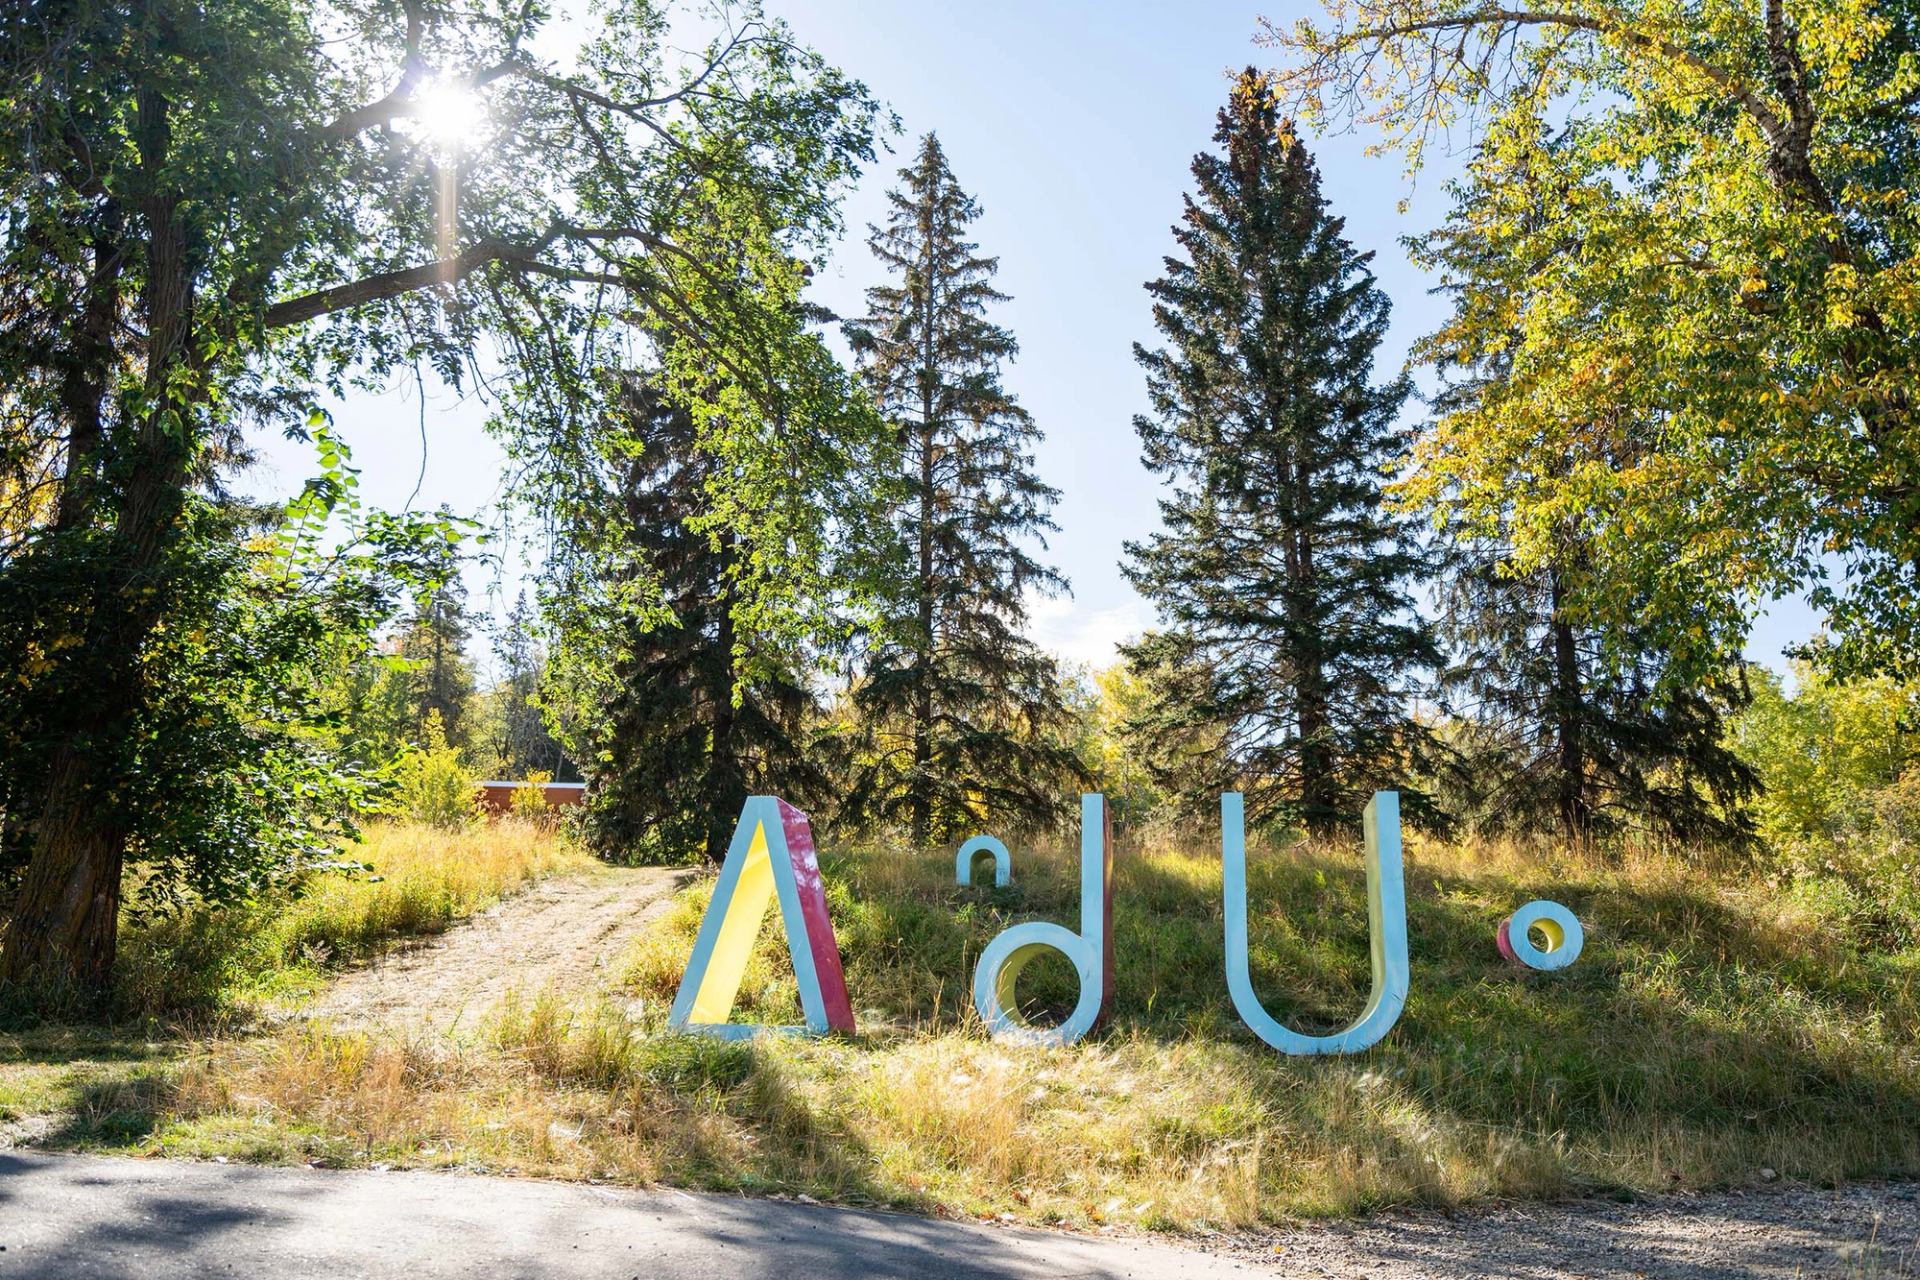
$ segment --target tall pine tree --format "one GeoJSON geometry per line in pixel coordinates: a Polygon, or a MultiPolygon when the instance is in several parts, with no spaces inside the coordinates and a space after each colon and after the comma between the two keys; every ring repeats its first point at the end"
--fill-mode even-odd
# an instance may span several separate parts
{"type": "Polygon", "coordinates": [[[466,608],[466,590],[457,573],[457,565],[449,565],[444,583],[420,595],[401,638],[401,654],[411,664],[408,685],[413,717],[413,741],[424,743],[429,719],[437,713],[448,744],[466,747],[470,739],[468,710],[476,688],[466,649],[472,631],[466,608]]]}
{"type": "Polygon", "coordinates": [[[585,724],[585,742],[570,742],[591,773],[585,831],[598,853],[616,862],[720,861],[746,796],[768,792],[806,807],[826,795],[825,779],[801,740],[806,716],[814,703],[796,654],[739,630],[735,544],[730,535],[694,529],[709,500],[715,458],[698,447],[694,418],[647,380],[635,378],[624,401],[625,429],[638,446],[624,475],[622,527],[631,544],[606,552],[612,571],[643,579],[662,607],[619,616],[601,708],[585,724]]]}
{"type": "Polygon", "coordinates": [[[1133,728],[1169,749],[1216,736],[1215,770],[1202,789],[1243,788],[1253,815],[1300,821],[1315,831],[1353,822],[1372,789],[1407,784],[1429,737],[1409,716],[1412,682],[1440,659],[1431,632],[1412,608],[1407,583],[1423,564],[1410,528],[1382,507],[1382,472],[1405,445],[1393,424],[1410,389],[1404,377],[1376,386],[1372,364],[1388,323],[1389,303],[1328,207],[1310,155],[1277,116],[1267,80],[1251,68],[1238,78],[1214,136],[1221,153],[1195,156],[1194,182],[1164,277],[1147,285],[1167,348],[1135,351],[1146,374],[1152,413],[1135,419],[1146,465],[1173,489],[1161,503],[1164,531],[1127,547],[1126,573],[1159,610],[1163,628],[1128,651],[1138,669],[1155,672],[1156,695],[1133,728]]]}
{"type": "Polygon", "coordinates": [[[908,489],[898,519],[906,562],[851,695],[857,723],[844,814],[855,822],[905,822],[916,847],[976,829],[984,821],[1044,822],[1055,818],[1083,771],[1067,740],[1066,709],[1057,663],[1023,636],[1026,592],[1062,592],[1066,582],[1026,549],[1054,527],[1049,512],[1058,494],[1035,475],[1032,450],[1041,432],[1001,383],[1001,368],[1018,350],[1012,333],[988,320],[988,308],[1007,299],[992,284],[998,259],[982,256],[966,235],[980,208],[955,181],[936,137],[929,133],[892,194],[887,225],[872,227],[869,244],[893,280],[868,292],[869,315],[852,333],[880,411],[900,432],[908,489]]]}

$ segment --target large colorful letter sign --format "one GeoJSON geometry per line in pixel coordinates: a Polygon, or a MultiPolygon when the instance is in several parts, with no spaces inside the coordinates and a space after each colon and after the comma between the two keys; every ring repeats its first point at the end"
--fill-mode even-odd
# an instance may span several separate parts
{"type": "Polygon", "coordinates": [[[776,797],[754,796],[746,801],[670,1014],[671,1029],[740,1039],[765,1031],[823,1034],[831,1030],[852,1033],[854,1022],[807,816],[776,797]],[[727,1022],[768,904],[777,893],[806,1023],[805,1027],[771,1027],[727,1022]]]}
{"type": "Polygon", "coordinates": [[[1379,1041],[1397,1021],[1407,997],[1410,982],[1400,826],[1397,791],[1380,791],[1368,803],[1363,818],[1367,868],[1373,981],[1370,1002],[1359,1018],[1343,1032],[1315,1037],[1292,1031],[1268,1015],[1253,990],[1249,970],[1244,799],[1241,793],[1223,793],[1221,804],[1227,981],[1234,1005],[1245,1022],[1266,1044],[1290,1055],[1344,1054],[1361,1051],[1379,1041]]]}
{"type": "Polygon", "coordinates": [[[982,953],[975,972],[973,990],[975,1008],[995,1038],[1030,1044],[1063,1045],[1075,1042],[1095,1026],[1112,985],[1111,910],[1111,829],[1103,795],[1097,794],[1082,795],[1081,872],[1081,918],[1079,934],[1050,922],[1031,922],[1011,927],[996,937],[982,953]],[[1045,1029],[1027,1026],[1019,1016],[1015,995],[1016,978],[1026,965],[1046,948],[1060,952],[1075,965],[1080,985],[1078,1000],[1069,1017],[1057,1027],[1045,1029]]]}

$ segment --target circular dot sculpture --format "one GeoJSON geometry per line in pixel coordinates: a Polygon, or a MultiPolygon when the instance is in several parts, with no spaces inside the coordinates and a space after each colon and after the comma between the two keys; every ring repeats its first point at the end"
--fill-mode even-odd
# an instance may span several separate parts
{"type": "Polygon", "coordinates": [[[1498,949],[1508,960],[1532,969],[1547,971],[1562,969],[1572,964],[1580,955],[1584,942],[1584,932],[1577,918],[1563,905],[1547,900],[1537,900],[1524,905],[1500,923],[1496,937],[1498,949]],[[1532,933],[1537,928],[1548,944],[1543,948],[1534,943],[1532,933]]]}

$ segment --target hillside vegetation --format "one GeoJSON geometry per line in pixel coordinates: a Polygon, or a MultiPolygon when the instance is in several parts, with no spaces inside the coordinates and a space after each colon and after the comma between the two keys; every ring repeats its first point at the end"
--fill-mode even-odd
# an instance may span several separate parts
{"type": "MultiPolygon", "coordinates": [[[[853,1039],[722,1042],[666,1034],[663,1022],[711,884],[702,880],[629,958],[617,990],[593,998],[527,991],[464,1040],[429,1042],[304,1024],[81,1070],[39,1087],[39,1103],[73,1110],[43,1141],[86,1148],[336,1164],[443,1166],[781,1193],[1052,1222],[1192,1230],[1401,1204],[1741,1185],[1779,1178],[1820,1182],[1920,1174],[1920,951],[1864,935],[1835,899],[1654,849],[1619,853],[1409,842],[1407,872],[1414,987],[1402,1020],[1380,1047],[1349,1059],[1288,1060],[1243,1029],[1224,990],[1218,847],[1194,830],[1181,839],[1125,840],[1115,868],[1116,985],[1107,1026],[1073,1049],[1019,1050],[986,1040],[967,1002],[974,959],[1001,927],[1024,917],[1075,923],[1074,854],[1016,848],[1013,885],[1003,890],[954,886],[949,860],[875,847],[828,852],[824,868],[861,1032],[853,1039]],[[1515,969],[1495,954],[1493,928],[1511,908],[1540,895],[1567,903],[1588,929],[1584,956],[1558,975],[1515,969]]],[[[1304,1030],[1342,1025],[1366,999],[1365,897],[1357,846],[1302,843],[1256,855],[1251,871],[1255,981],[1271,1012],[1304,1030]]],[[[743,1020],[798,1021],[782,943],[770,921],[735,1015],[743,1020]]],[[[1066,966],[1035,964],[1020,992],[1036,1019],[1059,1013],[1075,998],[1066,966]]],[[[13,1041],[0,1106],[23,1110],[22,1060],[57,1056],[31,1039],[13,1041]]]]}

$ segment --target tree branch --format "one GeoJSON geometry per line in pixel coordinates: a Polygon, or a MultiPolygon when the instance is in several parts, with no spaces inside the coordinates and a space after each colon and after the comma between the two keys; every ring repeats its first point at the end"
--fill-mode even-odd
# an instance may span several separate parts
{"type": "Polygon", "coordinates": [[[1639,48],[1655,51],[1701,74],[1745,110],[1771,142],[1786,130],[1778,114],[1731,73],[1671,40],[1641,32],[1616,21],[1570,12],[1497,9],[1488,9],[1469,14],[1370,28],[1337,38],[1337,44],[1347,46],[1424,33],[1457,30],[1489,25],[1554,26],[1615,36],[1639,48]]]}
{"type": "Polygon", "coordinates": [[[524,242],[488,237],[453,256],[418,265],[379,273],[279,302],[268,308],[263,319],[267,329],[287,327],[369,303],[399,297],[431,286],[457,283],[486,265],[500,263],[526,274],[536,274],[568,282],[625,287],[633,283],[614,272],[593,272],[545,261],[539,255],[562,240],[586,245],[628,239],[657,252],[670,252],[683,256],[698,269],[701,265],[676,244],[636,226],[580,227],[558,222],[542,235],[524,242]]]}
{"type": "MultiPolygon", "coordinates": [[[[585,101],[606,110],[651,125],[646,114],[702,93],[702,87],[743,44],[756,44],[770,37],[757,33],[759,24],[749,24],[729,40],[691,80],[672,92],[660,96],[629,101],[616,98],[562,76],[543,71],[515,51],[498,63],[471,71],[459,81],[471,92],[508,75],[518,75],[578,101],[585,101]]],[[[347,111],[318,131],[321,140],[336,141],[349,138],[371,128],[415,115],[419,104],[413,94],[423,74],[417,54],[418,37],[415,11],[409,6],[408,58],[399,84],[382,98],[347,111]]]]}
{"type": "Polygon", "coordinates": [[[394,298],[438,284],[454,284],[489,263],[508,262],[523,266],[536,261],[539,253],[560,237],[556,230],[533,242],[519,243],[490,238],[474,244],[457,255],[417,266],[380,273],[276,303],[267,309],[263,320],[267,328],[287,327],[364,304],[394,298]]]}
{"type": "MultiPolygon", "coordinates": [[[[403,74],[400,84],[382,98],[349,111],[322,127],[317,134],[320,141],[338,141],[350,138],[366,130],[417,115],[421,104],[414,94],[419,77],[415,70],[403,74]]],[[[460,81],[468,91],[476,90],[507,75],[524,69],[516,59],[509,59],[471,72],[460,81]]]]}

